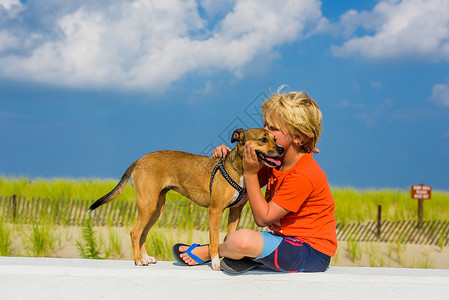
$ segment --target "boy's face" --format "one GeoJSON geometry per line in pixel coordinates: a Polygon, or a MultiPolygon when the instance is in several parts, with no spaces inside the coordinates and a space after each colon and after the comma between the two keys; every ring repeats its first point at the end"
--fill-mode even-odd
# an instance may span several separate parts
{"type": "Polygon", "coordinates": [[[274,135],[276,139],[276,143],[283,147],[284,149],[288,149],[292,144],[292,138],[286,133],[285,133],[278,128],[277,128],[273,125],[269,126],[271,125],[264,124],[264,126],[263,128],[269,131],[274,135]]]}

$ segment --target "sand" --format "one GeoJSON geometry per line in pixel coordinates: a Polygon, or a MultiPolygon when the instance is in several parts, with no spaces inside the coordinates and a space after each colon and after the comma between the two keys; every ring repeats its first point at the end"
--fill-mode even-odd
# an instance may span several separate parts
{"type": "MultiPolygon", "coordinates": [[[[449,247],[440,248],[439,246],[410,244],[363,242],[349,244],[340,240],[337,252],[331,262],[332,266],[380,267],[395,267],[449,269],[449,247]]],[[[98,244],[101,248],[100,256],[105,257],[105,249],[110,248],[109,259],[132,260],[132,250],[129,235],[130,228],[124,227],[97,227],[95,230],[98,244]],[[111,250],[110,232],[118,236],[120,252],[111,250]]],[[[81,232],[81,228],[75,227],[52,226],[51,228],[54,238],[54,248],[44,255],[48,257],[71,258],[81,258],[80,252],[77,248],[77,241],[84,243],[81,232]]],[[[187,231],[183,230],[155,228],[151,230],[165,243],[165,247],[169,248],[172,244],[180,242],[185,243],[208,243],[208,233],[197,231],[187,231]]],[[[31,226],[15,225],[13,229],[13,239],[12,250],[8,256],[35,256],[31,250],[31,226]]],[[[169,252],[162,260],[173,260],[169,252]]],[[[220,233],[222,240],[226,233],[220,233]]],[[[152,254],[150,249],[149,254],[152,254]]]]}

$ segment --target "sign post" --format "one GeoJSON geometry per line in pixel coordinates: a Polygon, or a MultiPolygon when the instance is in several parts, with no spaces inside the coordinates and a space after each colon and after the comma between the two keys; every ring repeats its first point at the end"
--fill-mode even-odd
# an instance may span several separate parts
{"type": "Polygon", "coordinates": [[[418,227],[421,227],[421,225],[423,217],[423,200],[426,199],[430,199],[431,197],[431,186],[422,184],[418,185],[412,185],[411,188],[411,195],[412,199],[418,199],[418,221],[419,219],[418,227]]]}

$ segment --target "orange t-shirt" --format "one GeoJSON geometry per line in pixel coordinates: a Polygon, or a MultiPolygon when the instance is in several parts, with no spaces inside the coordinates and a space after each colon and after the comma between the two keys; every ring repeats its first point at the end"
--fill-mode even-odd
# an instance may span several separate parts
{"type": "Polygon", "coordinates": [[[289,211],[279,222],[269,225],[269,229],[273,231],[275,235],[290,236],[295,237],[309,244],[316,250],[333,257],[337,248],[336,223],[334,212],[335,206],[326,175],[314,159],[311,153],[305,153],[293,167],[285,171],[280,171],[276,169],[265,168],[268,181],[265,198],[267,202],[273,201],[280,206],[289,211]]]}

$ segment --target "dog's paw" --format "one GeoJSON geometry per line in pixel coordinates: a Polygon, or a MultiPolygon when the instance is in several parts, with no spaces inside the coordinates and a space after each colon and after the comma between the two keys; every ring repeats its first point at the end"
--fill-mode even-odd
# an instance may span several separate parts
{"type": "Polygon", "coordinates": [[[158,261],[153,257],[151,257],[147,255],[144,255],[141,260],[136,264],[139,266],[147,266],[151,264],[154,264],[158,261]]]}
{"type": "Polygon", "coordinates": [[[220,262],[218,254],[212,259],[212,264],[211,262],[212,268],[213,270],[217,271],[221,270],[220,267],[220,262]]]}

